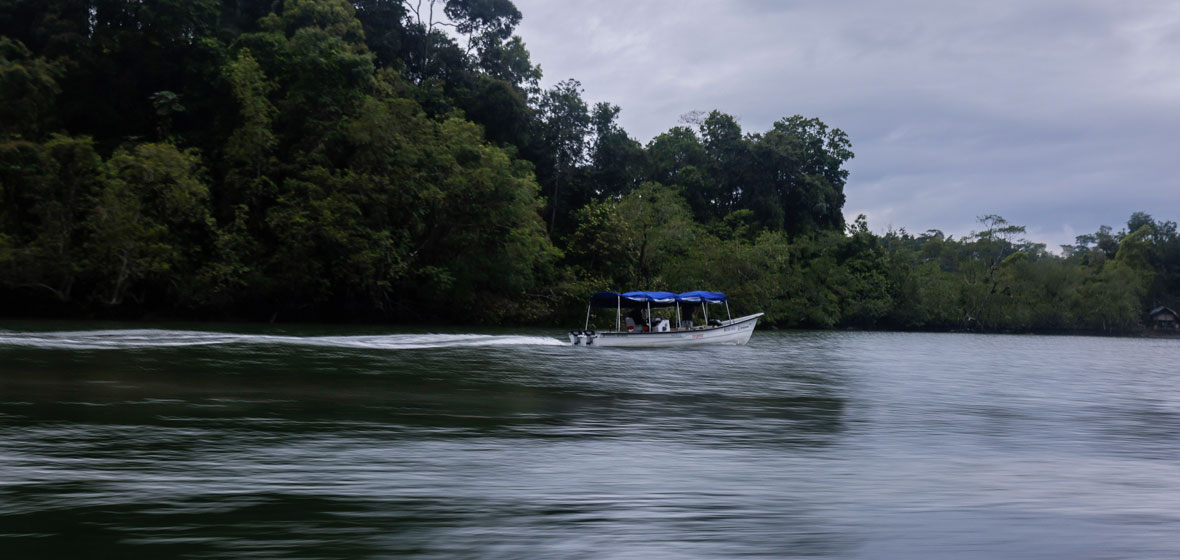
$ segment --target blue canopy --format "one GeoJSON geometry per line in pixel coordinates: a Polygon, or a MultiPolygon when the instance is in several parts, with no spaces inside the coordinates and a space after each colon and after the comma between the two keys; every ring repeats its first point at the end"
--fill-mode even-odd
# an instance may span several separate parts
{"type": "Polygon", "coordinates": [[[622,307],[632,308],[637,307],[665,307],[674,306],[677,302],[688,303],[699,303],[703,301],[711,303],[722,303],[726,301],[725,295],[717,292],[696,291],[679,294],[668,292],[633,291],[624,293],[610,292],[599,292],[592,295],[589,301],[593,307],[607,308],[622,307]]]}
{"type": "Polygon", "coordinates": [[[639,302],[648,303],[655,305],[674,305],[676,302],[677,295],[670,292],[657,292],[635,291],[622,294],[624,298],[639,302]]]}
{"type": "Polygon", "coordinates": [[[684,302],[698,303],[702,301],[712,303],[722,303],[726,302],[726,298],[725,294],[717,292],[699,291],[692,291],[678,294],[677,301],[684,302]]]}
{"type": "Polygon", "coordinates": [[[669,292],[656,292],[634,291],[620,294],[616,292],[598,292],[591,296],[591,305],[595,307],[612,308],[619,306],[628,308],[641,307],[647,307],[650,303],[651,307],[665,307],[675,305],[676,301],[676,294],[669,292]]]}

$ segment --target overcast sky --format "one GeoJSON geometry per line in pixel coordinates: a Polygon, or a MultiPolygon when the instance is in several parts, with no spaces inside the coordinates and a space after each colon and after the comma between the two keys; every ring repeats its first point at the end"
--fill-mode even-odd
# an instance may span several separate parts
{"type": "Polygon", "coordinates": [[[720,110],[737,117],[745,132],[764,132],[777,119],[797,114],[817,118],[848,133],[857,157],[848,163],[845,214],[849,221],[864,212],[873,231],[904,228],[914,234],[934,228],[959,236],[977,229],[976,216],[993,213],[1028,228],[1028,237],[1053,249],[1105,224],[1121,230],[1132,211],[1146,211],[1159,220],[1180,220],[1180,62],[1180,2],[1143,0],[1133,2],[1060,0],[778,2],[769,0],[513,0],[525,17],[517,29],[544,74],[544,88],[571,77],[582,81],[586,102],[606,101],[621,106],[620,124],[642,144],[677,124],[679,116],[693,110],[720,110]]]}

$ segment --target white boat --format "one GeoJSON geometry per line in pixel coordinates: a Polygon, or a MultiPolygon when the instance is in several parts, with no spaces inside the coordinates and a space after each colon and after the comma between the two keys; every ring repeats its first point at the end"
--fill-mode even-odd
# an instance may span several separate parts
{"type": "Polygon", "coordinates": [[[704,344],[727,344],[740,345],[748,342],[763,312],[732,319],[725,295],[717,292],[694,291],[677,294],[666,292],[600,292],[591,296],[587,311],[586,327],[582,330],[569,332],[570,342],[575,345],[611,347],[674,347],[704,344]],[[612,308],[616,311],[615,330],[597,331],[589,329],[592,308],[612,308]],[[708,307],[724,303],[727,320],[709,319],[708,307]],[[702,311],[705,324],[699,326],[684,318],[687,307],[689,317],[698,306],[702,311]],[[675,306],[675,316],[663,318],[652,316],[652,309],[669,309],[675,306]],[[624,317],[624,308],[630,313],[624,317]]]}

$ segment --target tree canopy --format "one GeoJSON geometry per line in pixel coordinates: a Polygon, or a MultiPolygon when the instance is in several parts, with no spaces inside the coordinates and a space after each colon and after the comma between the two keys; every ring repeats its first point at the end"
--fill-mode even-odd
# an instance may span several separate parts
{"type": "Polygon", "coordinates": [[[515,322],[561,321],[593,291],[605,289],[722,290],[740,310],[765,311],[771,323],[787,326],[930,329],[1127,331],[1140,327],[1146,307],[1175,304],[1180,288],[1180,250],[1175,223],[1135,212],[1122,230],[1105,227],[1055,254],[1022,239],[1024,229],[993,215],[981,216],[979,232],[956,240],[938,232],[873,234],[863,218],[846,225],[843,212],[852,140],[817,118],[787,115],[760,131],[743,130],[738,118],[718,111],[694,112],[643,146],[619,125],[621,106],[588,102],[574,77],[540,88],[541,69],[514,30],[524,16],[510,0],[209,0],[138,2],[103,0],[10,0],[0,9],[0,302],[9,313],[298,319],[515,322]]]}

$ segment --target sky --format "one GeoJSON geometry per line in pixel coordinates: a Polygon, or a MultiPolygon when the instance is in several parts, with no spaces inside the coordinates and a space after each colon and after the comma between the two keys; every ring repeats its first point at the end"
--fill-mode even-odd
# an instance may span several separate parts
{"type": "Polygon", "coordinates": [[[978,216],[994,213],[1028,229],[1026,237],[1054,249],[1106,224],[1120,231],[1133,211],[1145,211],[1158,220],[1180,220],[1180,2],[1148,0],[1129,2],[1078,0],[900,1],[645,0],[513,0],[524,16],[516,31],[543,72],[543,88],[570,77],[581,81],[588,104],[604,101],[620,106],[619,124],[642,144],[672,127],[688,112],[718,110],[736,117],[746,133],[765,132],[776,120],[798,114],[846,131],[856,155],[849,163],[844,212],[848,222],[865,213],[872,231],[938,229],[957,237],[978,229],[978,216]]]}

